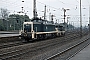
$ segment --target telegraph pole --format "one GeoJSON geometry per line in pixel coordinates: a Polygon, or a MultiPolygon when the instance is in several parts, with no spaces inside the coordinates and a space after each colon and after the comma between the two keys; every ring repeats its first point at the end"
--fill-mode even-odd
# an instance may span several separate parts
{"type": "Polygon", "coordinates": [[[89,6],[89,36],[90,34],[90,4],[89,6]]]}
{"type": "Polygon", "coordinates": [[[36,6],[36,0],[33,0],[33,18],[36,18],[37,17],[36,6]]]}
{"type": "Polygon", "coordinates": [[[64,8],[64,25],[65,23],[65,19],[66,15],[65,14],[66,10],[64,8]]]}
{"type": "Polygon", "coordinates": [[[45,7],[44,16],[44,20],[46,20],[46,4],[45,7]]]}
{"type": "Polygon", "coordinates": [[[82,37],[82,17],[81,6],[81,0],[80,1],[80,37],[82,37]]]}
{"type": "Polygon", "coordinates": [[[54,23],[53,20],[54,15],[51,15],[51,19],[52,25],[54,23]]]}
{"type": "Polygon", "coordinates": [[[67,31],[68,29],[68,19],[71,17],[67,17],[67,31]]]}
{"type": "Polygon", "coordinates": [[[71,9],[66,9],[62,8],[64,12],[64,27],[66,27],[65,21],[66,13],[65,15],[66,11],[66,10],[70,10],[71,9]]]}
{"type": "Polygon", "coordinates": [[[65,15],[66,11],[66,10],[70,10],[71,9],[66,9],[62,8],[64,12],[64,23],[65,25],[65,21],[66,13],[65,15]]]}

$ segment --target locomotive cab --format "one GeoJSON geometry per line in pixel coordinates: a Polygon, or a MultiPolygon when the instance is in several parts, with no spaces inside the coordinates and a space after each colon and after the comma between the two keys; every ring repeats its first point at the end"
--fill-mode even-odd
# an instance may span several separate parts
{"type": "Polygon", "coordinates": [[[24,39],[29,40],[36,39],[37,38],[36,33],[39,32],[43,32],[43,24],[39,22],[24,22],[23,27],[23,33],[22,31],[21,35],[24,39]]]}
{"type": "Polygon", "coordinates": [[[24,22],[23,25],[23,33],[22,31],[21,35],[23,38],[28,40],[32,38],[32,34],[33,30],[32,28],[33,24],[32,22],[24,22]]]}
{"type": "Polygon", "coordinates": [[[22,31],[26,32],[24,33],[31,32],[31,24],[24,24],[24,30],[22,31]]]}

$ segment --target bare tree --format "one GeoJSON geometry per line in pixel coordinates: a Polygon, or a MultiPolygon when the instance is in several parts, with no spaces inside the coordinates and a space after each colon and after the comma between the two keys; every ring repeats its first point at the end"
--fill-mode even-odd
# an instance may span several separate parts
{"type": "Polygon", "coordinates": [[[9,15],[9,11],[6,9],[1,8],[0,11],[1,9],[1,18],[3,19],[7,19],[9,15]]]}
{"type": "Polygon", "coordinates": [[[5,30],[7,29],[8,31],[8,25],[9,27],[8,23],[10,21],[8,19],[9,15],[9,11],[7,9],[1,8],[0,11],[1,16],[2,20],[2,23],[4,27],[4,31],[5,30]],[[6,24],[5,25],[5,23],[6,23],[6,24]]]}

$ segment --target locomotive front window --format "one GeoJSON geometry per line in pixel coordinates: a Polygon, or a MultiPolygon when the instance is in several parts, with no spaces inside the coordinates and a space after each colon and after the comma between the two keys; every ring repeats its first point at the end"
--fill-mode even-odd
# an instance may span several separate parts
{"type": "Polygon", "coordinates": [[[31,24],[25,24],[24,27],[24,32],[31,32],[31,24]]]}

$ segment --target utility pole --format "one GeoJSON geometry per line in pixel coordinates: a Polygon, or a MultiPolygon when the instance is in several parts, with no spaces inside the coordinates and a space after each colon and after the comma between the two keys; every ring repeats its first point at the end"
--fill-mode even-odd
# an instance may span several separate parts
{"type": "Polygon", "coordinates": [[[73,22],[73,31],[74,29],[74,20],[73,22]]]}
{"type": "Polygon", "coordinates": [[[71,9],[66,9],[62,8],[64,12],[64,23],[65,25],[65,21],[66,13],[65,15],[66,11],[66,10],[70,10],[71,9]]]}
{"type": "Polygon", "coordinates": [[[81,5],[81,0],[80,1],[80,37],[82,37],[82,16],[81,5]]]}
{"type": "Polygon", "coordinates": [[[66,11],[66,10],[70,10],[71,9],[66,9],[62,8],[64,12],[64,27],[66,27],[65,21],[66,13],[65,15],[66,11]]]}
{"type": "Polygon", "coordinates": [[[46,4],[45,7],[44,16],[44,20],[46,20],[46,4]]]}
{"type": "Polygon", "coordinates": [[[51,13],[49,13],[49,20],[51,20],[51,13]]]}
{"type": "Polygon", "coordinates": [[[71,17],[67,17],[67,31],[68,29],[68,19],[71,17]]]}
{"type": "Polygon", "coordinates": [[[51,15],[51,19],[52,25],[54,23],[53,20],[54,15],[51,15]]]}
{"type": "Polygon", "coordinates": [[[65,19],[66,15],[65,14],[66,10],[64,8],[64,25],[65,23],[65,19]]]}
{"type": "Polygon", "coordinates": [[[89,6],[89,35],[90,33],[90,4],[89,6]]]}
{"type": "Polygon", "coordinates": [[[36,6],[36,0],[33,0],[33,18],[36,18],[37,17],[36,6]]]}
{"type": "Polygon", "coordinates": [[[14,19],[14,32],[15,30],[15,21],[16,20],[15,11],[14,12],[15,20],[14,19]]]}

